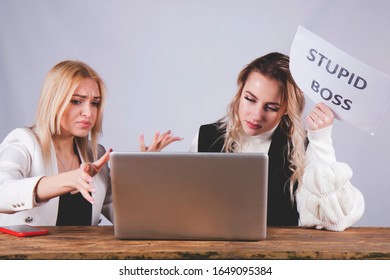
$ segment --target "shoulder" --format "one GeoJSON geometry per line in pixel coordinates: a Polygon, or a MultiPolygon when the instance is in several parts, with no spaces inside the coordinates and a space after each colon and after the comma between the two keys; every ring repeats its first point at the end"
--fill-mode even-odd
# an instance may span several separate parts
{"type": "Polygon", "coordinates": [[[31,137],[35,138],[36,137],[35,134],[31,128],[23,127],[25,128],[16,128],[11,131],[6,137],[5,139],[16,138],[20,137],[25,138],[31,138],[31,137]]]}
{"type": "Polygon", "coordinates": [[[200,126],[199,133],[200,134],[209,134],[207,135],[219,134],[219,135],[224,133],[225,131],[225,130],[221,128],[221,123],[217,122],[214,123],[206,124],[200,126]]]}
{"type": "Polygon", "coordinates": [[[225,130],[222,126],[221,128],[221,123],[215,122],[217,123],[206,124],[201,126],[199,130],[198,143],[198,151],[201,152],[221,152],[223,147],[224,140],[225,130]]]}
{"type": "Polygon", "coordinates": [[[17,128],[13,130],[4,138],[3,144],[22,144],[26,146],[27,146],[27,148],[31,149],[35,148],[38,143],[38,139],[36,135],[31,128],[17,128]]]}
{"type": "Polygon", "coordinates": [[[40,146],[38,139],[34,132],[29,128],[17,128],[12,131],[8,134],[4,140],[0,145],[0,153],[4,159],[8,157],[11,161],[18,164],[23,167],[22,170],[29,170],[34,159],[41,153],[40,146]]]}

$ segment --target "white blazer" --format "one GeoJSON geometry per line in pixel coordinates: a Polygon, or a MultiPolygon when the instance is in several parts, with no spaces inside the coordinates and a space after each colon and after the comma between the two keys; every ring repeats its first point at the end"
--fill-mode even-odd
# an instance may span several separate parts
{"type": "MultiPolygon", "coordinates": [[[[58,174],[58,170],[56,157],[53,144],[52,147],[52,165],[50,169],[45,168],[41,149],[38,140],[32,130],[28,128],[17,128],[9,133],[0,146],[0,226],[7,225],[27,224],[39,226],[56,226],[58,211],[59,197],[55,197],[47,202],[36,204],[34,200],[35,195],[34,192],[35,186],[42,177],[58,174]]],[[[92,206],[92,225],[98,225],[101,213],[113,223],[111,185],[108,165],[106,165],[99,174],[95,175],[92,183],[96,191],[92,195],[96,203],[92,206]]],[[[99,157],[105,153],[104,147],[99,145],[99,157]]],[[[81,155],[81,162],[85,162],[81,155]]]]}

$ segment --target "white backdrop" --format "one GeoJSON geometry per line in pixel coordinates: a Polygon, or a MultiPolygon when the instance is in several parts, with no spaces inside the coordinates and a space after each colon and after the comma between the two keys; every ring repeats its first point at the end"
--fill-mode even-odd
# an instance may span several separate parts
{"type": "MultiPolygon", "coordinates": [[[[137,1],[133,0],[69,0],[65,1],[43,0],[0,0],[0,139],[2,140],[12,128],[33,124],[36,105],[44,77],[50,68],[59,61],[67,59],[78,59],[86,62],[96,69],[104,79],[108,88],[109,100],[105,114],[103,144],[117,151],[138,150],[138,136],[142,130],[148,143],[155,131],[171,129],[185,140],[169,146],[168,151],[186,151],[201,124],[212,122],[224,115],[226,107],[236,90],[236,77],[243,66],[255,58],[271,51],[278,51],[288,54],[298,25],[302,25],[363,62],[389,75],[390,55],[389,16],[390,2],[386,0],[285,0],[200,0],[196,1],[156,0],[137,1]]],[[[333,137],[338,159],[347,162],[355,172],[351,182],[362,191],[366,200],[366,211],[358,226],[390,226],[390,190],[388,178],[390,148],[388,144],[390,112],[388,112],[374,137],[336,120],[333,137]]],[[[308,110],[314,104],[308,102],[308,110]]]]}

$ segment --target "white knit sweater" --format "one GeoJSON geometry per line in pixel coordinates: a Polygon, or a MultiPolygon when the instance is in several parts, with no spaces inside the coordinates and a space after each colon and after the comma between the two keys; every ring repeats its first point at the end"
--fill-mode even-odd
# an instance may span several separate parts
{"type": "MultiPolygon", "coordinates": [[[[353,225],[360,219],[364,212],[365,205],[363,196],[360,191],[353,186],[350,182],[352,175],[352,171],[347,164],[336,161],[335,153],[331,138],[332,126],[316,131],[308,131],[309,144],[306,151],[306,162],[304,174],[300,187],[296,194],[297,207],[300,219],[299,224],[303,226],[336,231],[341,231],[353,225]]],[[[272,131],[264,135],[247,137],[241,148],[241,152],[268,152],[271,143],[272,131]]],[[[197,145],[198,135],[196,135],[190,147],[190,151],[197,152],[197,145]]]]}
{"type": "Polygon", "coordinates": [[[332,126],[320,130],[308,132],[309,144],[306,153],[306,165],[302,183],[296,194],[297,205],[300,216],[300,224],[304,226],[337,231],[341,231],[353,225],[360,219],[364,212],[365,205],[362,193],[351,184],[352,170],[347,164],[336,161],[335,151],[332,142],[331,136],[332,126]]]}

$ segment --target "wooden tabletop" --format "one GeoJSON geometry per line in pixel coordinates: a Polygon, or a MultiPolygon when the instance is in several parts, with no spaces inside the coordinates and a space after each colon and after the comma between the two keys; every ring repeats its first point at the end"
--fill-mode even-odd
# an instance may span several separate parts
{"type": "Polygon", "coordinates": [[[119,240],[114,237],[114,231],[112,226],[92,226],[88,227],[41,227],[49,230],[49,234],[45,236],[25,237],[16,237],[0,233],[0,259],[109,259],[390,259],[390,227],[354,227],[341,232],[334,232],[322,230],[308,229],[297,227],[268,227],[268,239],[256,242],[228,241],[177,241],[155,240],[119,240]]]}

